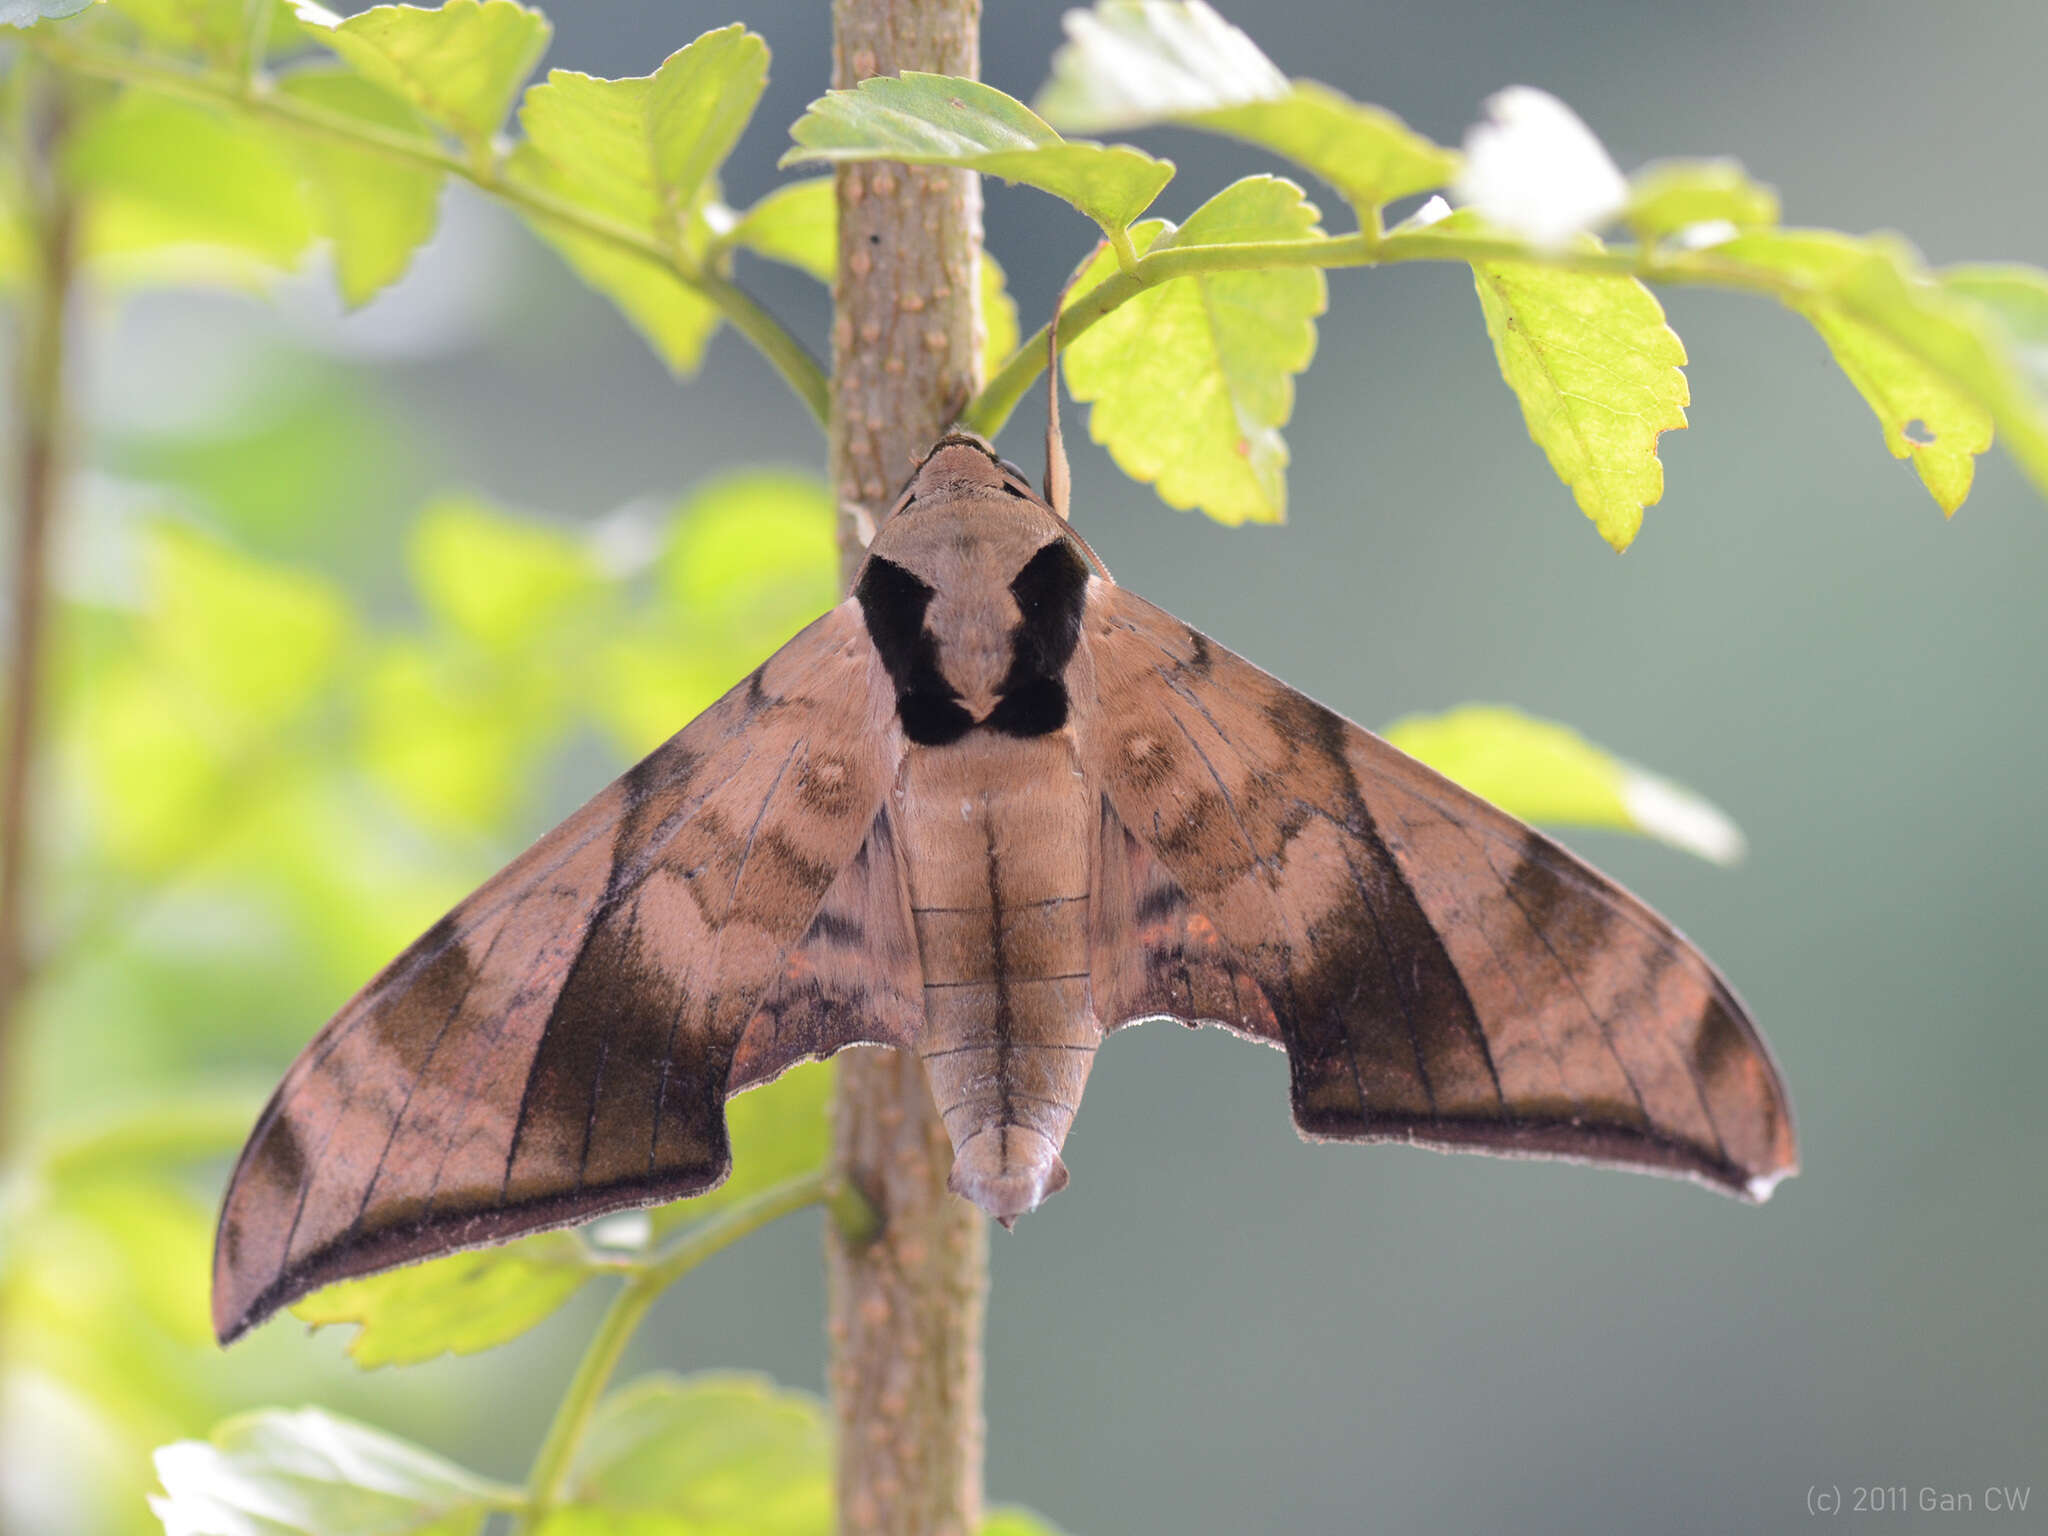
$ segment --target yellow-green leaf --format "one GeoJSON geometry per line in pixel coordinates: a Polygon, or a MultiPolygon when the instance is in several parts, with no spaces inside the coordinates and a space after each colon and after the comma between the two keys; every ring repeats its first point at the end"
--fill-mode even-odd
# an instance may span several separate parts
{"type": "Polygon", "coordinates": [[[507,1507],[517,1496],[516,1491],[496,1486],[435,1455],[387,1433],[316,1408],[262,1410],[221,1423],[207,1441],[183,1441],[158,1449],[154,1462],[164,1491],[149,1502],[169,1530],[192,1536],[474,1536],[493,1509],[507,1507]]]}
{"type": "Polygon", "coordinates": [[[1271,150],[1323,179],[1361,209],[1444,184],[1455,174],[1458,156],[1410,130],[1397,116],[1313,81],[1289,81],[1247,36],[1200,0],[1102,0],[1091,10],[1068,11],[1064,23],[1070,39],[1054,57],[1052,75],[1035,104],[1046,120],[1063,128],[1098,133],[1171,122],[1222,134],[1271,150]]]}
{"type": "Polygon", "coordinates": [[[827,284],[835,275],[837,256],[836,202],[833,178],[826,176],[786,183],[750,207],[718,242],[718,248],[742,247],[762,257],[796,268],[827,284]]]}
{"type": "MultiPolygon", "coordinates": [[[[307,177],[319,226],[333,243],[337,280],[345,304],[362,305],[405,272],[415,250],[433,234],[443,176],[434,169],[374,151],[354,149],[333,135],[310,132],[297,136],[295,148],[307,177]]],[[[278,82],[278,93],[374,128],[416,135],[431,148],[418,116],[401,98],[342,69],[307,69],[289,74],[278,82]]]]}
{"type": "MultiPolygon", "coordinates": [[[[664,1373],[641,1378],[605,1399],[596,1413],[570,1478],[569,1503],[626,1516],[687,1515],[689,1536],[821,1536],[833,1526],[830,1438],[821,1403],[808,1395],[780,1389],[763,1377],[737,1373],[704,1373],[684,1378],[664,1373]]],[[[613,1527],[598,1525],[569,1529],[603,1531],[613,1527]]]]}
{"type": "Polygon", "coordinates": [[[1065,1536],[1061,1529],[1034,1512],[1017,1506],[998,1506],[987,1511],[980,1529],[980,1536],[1065,1536]]]}
{"type": "MultiPolygon", "coordinates": [[[[1326,307],[1326,285],[1319,269],[1291,268],[1200,273],[1145,290],[1117,308],[1075,340],[1063,359],[1069,390],[1077,401],[1091,403],[1090,433],[1128,474],[1155,485],[1161,498],[1178,509],[1197,507],[1225,524],[1284,520],[1287,450],[1279,430],[1292,413],[1293,376],[1307,367],[1316,345],[1315,317],[1326,307]]],[[[1319,214],[1292,181],[1257,175],[1232,184],[1202,206],[1178,229],[1152,220],[1132,231],[1139,250],[1161,251],[1179,246],[1314,238],[1319,214]]],[[[1115,270],[1104,252],[1075,285],[1075,301],[1115,270]]]]}
{"type": "Polygon", "coordinates": [[[544,1232],[504,1246],[469,1251],[323,1288],[293,1305],[294,1315],[315,1327],[351,1323],[358,1328],[346,1351],[360,1368],[421,1362],[445,1353],[466,1354],[493,1348],[531,1329],[558,1310],[595,1272],[588,1249],[572,1232],[544,1232]]]}
{"type": "Polygon", "coordinates": [[[585,605],[602,587],[602,576],[587,543],[566,530],[511,516],[476,499],[455,496],[432,504],[422,511],[410,532],[408,553],[413,579],[429,612],[472,641],[500,651],[551,626],[585,605]]]}
{"type": "Polygon", "coordinates": [[[297,0],[299,20],[365,78],[410,102],[423,116],[449,131],[478,157],[486,156],[517,92],[545,52],[552,30],[545,16],[512,0],[453,0],[433,9],[404,5],[379,5],[344,19],[310,0],[297,0]]]}
{"type": "MultiPolygon", "coordinates": [[[[111,0],[112,8],[126,15],[149,41],[171,52],[195,54],[231,72],[240,72],[246,65],[246,57],[252,38],[248,0],[111,0]]],[[[282,39],[296,30],[288,0],[263,0],[269,10],[266,36],[282,39]]],[[[67,9],[52,9],[45,0],[44,13],[52,16],[71,14],[85,8],[71,0],[61,0],[67,9]]]]}
{"type": "Polygon", "coordinates": [[[97,254],[109,257],[190,247],[218,249],[267,267],[295,267],[311,243],[312,233],[298,171],[278,137],[253,119],[139,91],[126,92],[84,123],[67,154],[67,171],[88,202],[88,241],[97,254]]]}
{"type": "Polygon", "coordinates": [[[865,80],[854,90],[832,92],[814,102],[791,130],[797,146],[784,155],[782,164],[887,161],[968,168],[1043,190],[1072,204],[1114,237],[1122,234],[1155,198],[1173,174],[1173,165],[1134,148],[1065,140],[1030,109],[992,86],[961,78],[914,72],[865,80]]]}
{"type": "Polygon", "coordinates": [[[1919,272],[1911,253],[1894,244],[1822,231],[1778,231],[1748,235],[1715,248],[1720,257],[1798,279],[1804,291],[1786,301],[1807,318],[1877,417],[1892,456],[1910,461],[1945,516],[1960,509],[1973,483],[1975,457],[1990,448],[1995,423],[1989,390],[2008,392],[2008,422],[2020,452],[2030,425],[2048,447],[2048,429],[2018,375],[1996,324],[1919,272]]]}
{"type": "Polygon", "coordinates": [[[2038,390],[2048,388],[2048,271],[2019,264],[1981,264],[1948,267],[1938,275],[1946,289],[1981,306],[1997,320],[2010,345],[2013,356],[2038,390]]]}
{"type": "Polygon", "coordinates": [[[769,51],[759,37],[736,25],[705,34],[670,56],[652,76],[610,81],[559,69],[528,92],[519,115],[526,137],[512,158],[509,176],[648,240],[644,252],[592,234],[563,219],[529,213],[530,221],[591,285],[612,299],[678,375],[693,372],[718,321],[718,309],[680,275],[703,257],[712,237],[702,214],[715,195],[714,174],[744,129],[765,82],[769,51]]]}
{"type": "Polygon", "coordinates": [[[980,294],[984,334],[983,363],[984,377],[992,376],[1018,346],[1021,335],[1017,307],[1007,290],[1005,273],[993,255],[984,248],[980,258],[980,294]]]}
{"type": "Polygon", "coordinates": [[[653,75],[611,81],[560,69],[526,93],[519,119],[531,149],[552,164],[556,189],[574,201],[651,234],[669,253],[687,254],[701,235],[692,228],[703,193],[744,129],[765,85],[769,56],[765,41],[737,24],[705,34],[671,55],[653,75]]]}
{"type": "Polygon", "coordinates": [[[1384,731],[1387,741],[1520,819],[1549,826],[1602,828],[1639,833],[1723,865],[1742,858],[1746,841],[1728,815],[1690,790],[1599,748],[1571,728],[1503,706],[1472,704],[1437,715],[1408,715],[1384,731]]]}
{"type": "Polygon", "coordinates": [[[1474,263],[1475,284],[1503,377],[1518,397],[1530,434],[1603,537],[1617,550],[1625,550],[1640,529],[1643,509],[1659,500],[1665,486],[1656,443],[1662,432],[1686,426],[1685,351],[1651,292],[1632,276],[1582,273],[1521,263],[1474,263]]]}
{"type": "Polygon", "coordinates": [[[155,596],[151,620],[152,646],[189,691],[187,701],[202,700],[207,710],[255,725],[273,725],[312,703],[331,677],[353,625],[347,603],[331,584],[308,572],[261,562],[183,528],[165,525],[154,532],[146,550],[149,587],[155,596]]]}
{"type": "Polygon", "coordinates": [[[1656,240],[1703,227],[1724,226],[1730,231],[1775,225],[1779,219],[1779,200],[1775,189],[1752,181],[1738,162],[1726,159],[1658,161],[1644,167],[1630,179],[1628,201],[1622,218],[1640,239],[1656,240]]]}

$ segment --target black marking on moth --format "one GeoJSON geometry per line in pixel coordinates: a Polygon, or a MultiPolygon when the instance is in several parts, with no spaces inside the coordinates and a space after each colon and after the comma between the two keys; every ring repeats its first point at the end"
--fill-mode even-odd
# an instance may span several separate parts
{"type": "Polygon", "coordinates": [[[871,556],[855,592],[869,634],[897,690],[898,714],[906,735],[915,745],[944,745],[961,738],[975,723],[938,667],[938,642],[923,623],[934,590],[906,568],[879,556],[871,556]]]}
{"type": "Polygon", "coordinates": [[[1062,538],[1046,544],[1022,567],[1009,585],[1022,617],[1012,636],[1012,664],[999,690],[999,702],[984,724],[1003,734],[1024,738],[1047,734],[1065,726],[1070,701],[1061,678],[1078,645],[1089,574],[1087,564],[1069,542],[1062,538]]]}

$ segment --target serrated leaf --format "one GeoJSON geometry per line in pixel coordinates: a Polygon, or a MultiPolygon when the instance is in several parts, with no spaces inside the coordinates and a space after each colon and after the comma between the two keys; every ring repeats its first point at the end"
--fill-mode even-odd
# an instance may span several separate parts
{"type": "Polygon", "coordinates": [[[983,358],[983,376],[993,376],[1016,348],[1021,338],[1017,307],[1007,290],[1005,273],[993,255],[985,249],[980,253],[980,294],[984,335],[983,358]]]}
{"type": "Polygon", "coordinates": [[[568,530],[513,516],[474,498],[452,496],[423,508],[408,537],[408,564],[427,611],[467,639],[501,651],[533,633],[546,630],[590,602],[604,582],[588,543],[568,530]]]}
{"type": "Polygon", "coordinates": [[[834,280],[837,258],[837,212],[833,177],[825,176],[790,183],[776,189],[751,206],[718,242],[721,249],[738,246],[767,259],[797,268],[824,283],[834,280]]]}
{"type": "Polygon", "coordinates": [[[1519,819],[1545,825],[1590,827],[1639,833],[1721,865],[1739,861],[1747,846],[1739,829],[1724,812],[1688,789],[1603,750],[1572,729],[1504,706],[1473,704],[1435,715],[1410,715],[1394,722],[1383,733],[1389,742],[1519,819]]]}
{"type": "Polygon", "coordinates": [[[0,25],[22,28],[33,26],[39,21],[60,19],[79,13],[95,0],[0,0],[0,25]]]}
{"type": "Polygon", "coordinates": [[[248,118],[136,90],[124,93],[83,125],[66,152],[67,173],[89,204],[89,241],[96,253],[112,256],[182,247],[212,247],[269,267],[295,267],[311,243],[312,233],[298,172],[275,134],[248,118]]]}
{"type": "MultiPolygon", "coordinates": [[[[561,221],[528,214],[529,224],[557,251],[589,286],[608,297],[676,376],[688,376],[696,370],[721,317],[717,307],[664,260],[580,231],[561,221]]],[[[573,201],[577,188],[573,177],[522,143],[513,151],[511,173],[551,195],[573,201]]]]}
{"type": "Polygon", "coordinates": [[[685,1517],[690,1536],[826,1536],[832,1526],[830,1439],[821,1404],[808,1395],[784,1391],[758,1375],[708,1373],[685,1378],[664,1374],[644,1377],[607,1398],[599,1407],[572,1475],[571,1501],[611,1512],[685,1517]]]}
{"type": "Polygon", "coordinates": [[[1065,140],[1021,102],[979,81],[911,72],[895,77],[870,78],[851,91],[833,91],[813,102],[791,131],[797,147],[784,154],[781,164],[886,161],[967,168],[1036,188],[1069,202],[1114,236],[1122,233],[1153,201],[1173,174],[1173,165],[1134,148],[1065,140]]]}
{"type": "Polygon", "coordinates": [[[310,0],[298,0],[296,11],[303,25],[367,79],[411,103],[421,115],[453,134],[479,158],[485,157],[518,91],[547,48],[552,29],[545,16],[512,0],[455,0],[433,9],[404,5],[379,5],[344,19],[310,0]]]}
{"type": "Polygon", "coordinates": [[[726,1115],[733,1156],[733,1170],[724,1183],[705,1194],[656,1208],[652,1214],[654,1233],[665,1233],[741,1202],[765,1190],[822,1168],[828,1155],[832,1069],[829,1062],[804,1062],[768,1084],[741,1093],[727,1102],[726,1115]]]}
{"type": "MultiPolygon", "coordinates": [[[[1317,343],[1314,319],[1326,307],[1325,277],[1314,268],[1272,268],[1253,271],[1200,273],[1145,290],[1115,309],[1074,341],[1063,359],[1068,387],[1075,400],[1091,404],[1090,433],[1132,477],[1153,484],[1169,506],[1196,507],[1225,524],[1284,520],[1287,451],[1279,430],[1292,413],[1294,375],[1307,367],[1317,343]]],[[[1180,229],[1152,220],[1132,231],[1139,250],[1161,251],[1179,246],[1313,238],[1320,214],[1292,181],[1257,175],[1231,185],[1201,206],[1180,229]]],[[[1114,270],[1103,252],[1074,287],[1075,301],[1114,270]]]]}
{"type": "Polygon", "coordinates": [[[1631,176],[1623,220],[1644,241],[1661,239],[1703,226],[1724,225],[1732,230],[1774,226],[1778,220],[1781,206],[1775,189],[1752,181],[1738,161],[1725,159],[1656,161],[1631,176]]]}
{"type": "Polygon", "coordinates": [[[509,1507],[517,1496],[395,1436],[318,1409],[264,1410],[226,1421],[205,1441],[182,1441],[159,1449],[154,1460],[164,1492],[150,1499],[169,1536],[474,1536],[493,1509],[509,1507]]]}
{"type": "Polygon", "coordinates": [[[293,1305],[293,1314],[310,1325],[355,1324],[358,1330],[346,1350],[361,1368],[417,1363],[446,1353],[469,1354],[493,1348],[531,1329],[558,1310],[596,1272],[584,1243],[569,1231],[544,1232],[503,1246],[459,1253],[424,1263],[340,1283],[316,1292],[293,1305]]]}
{"type": "MultiPolygon", "coordinates": [[[[1973,484],[1975,457],[1990,447],[1995,423],[1990,392],[2006,392],[2008,424],[2022,458],[2030,424],[2042,449],[2048,449],[2048,427],[2030,402],[1995,329],[1981,326],[1978,314],[1920,273],[1910,253],[1895,244],[1821,231],[1779,231],[1749,235],[1716,247],[1716,256],[1797,278],[1806,292],[1786,300],[1813,325],[1839,366],[1878,417],[1888,449],[1896,458],[1909,459],[1945,516],[1955,514],[1973,484]]],[[[2047,485],[2048,453],[2035,470],[2037,482],[2047,485]]]]}
{"type": "Polygon", "coordinates": [[[1077,131],[1098,132],[1174,123],[1227,135],[1269,149],[1321,178],[1362,209],[1444,184],[1455,174],[1458,156],[1408,129],[1392,112],[1352,101],[1341,92],[1314,81],[1289,81],[1243,32],[1228,23],[1202,0],[1102,0],[1091,10],[1068,11],[1063,23],[1070,39],[1053,58],[1052,75],[1035,104],[1049,123],[1077,131]]]}
{"type": "MultiPolygon", "coordinates": [[[[295,149],[309,182],[318,223],[333,244],[337,281],[344,303],[358,307],[404,274],[415,250],[433,234],[443,176],[428,166],[408,163],[379,152],[353,149],[334,135],[310,132],[297,136],[295,149]]],[[[374,128],[418,136],[426,147],[433,145],[417,115],[403,100],[360,77],[340,69],[307,69],[288,74],[276,84],[279,94],[374,128]]]]}
{"type": "Polygon", "coordinates": [[[529,91],[520,109],[520,124],[531,147],[557,170],[557,185],[573,200],[651,234],[670,252],[685,255],[700,236],[693,228],[701,196],[745,127],[765,85],[769,56],[765,41],[737,24],[707,33],[673,54],[651,75],[611,81],[560,69],[529,91]]]}
{"type": "Polygon", "coordinates": [[[591,285],[610,296],[678,375],[693,372],[719,319],[717,308],[679,274],[702,258],[711,238],[702,213],[714,194],[713,175],[741,134],[765,85],[768,51],[761,38],[736,25],[707,33],[669,57],[652,76],[610,81],[559,69],[527,93],[519,115],[526,138],[512,156],[511,176],[646,236],[664,256],[634,251],[543,215],[528,214],[531,222],[591,285]]]}
{"type": "Polygon", "coordinates": [[[1655,297],[1633,276],[1581,273],[1527,263],[1474,263],[1475,287],[1503,377],[1521,404],[1528,431],[1603,537],[1617,550],[1625,550],[1640,529],[1643,509],[1659,500],[1665,486],[1656,443],[1662,432],[1685,427],[1689,390],[1681,368],[1687,357],[1655,297]]]}

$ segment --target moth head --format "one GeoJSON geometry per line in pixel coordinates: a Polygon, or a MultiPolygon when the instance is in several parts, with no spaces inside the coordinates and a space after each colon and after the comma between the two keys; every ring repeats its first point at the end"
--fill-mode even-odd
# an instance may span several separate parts
{"type": "Polygon", "coordinates": [[[972,433],[958,431],[946,433],[918,462],[890,512],[890,518],[919,504],[927,505],[968,496],[1016,495],[1021,491],[1025,498],[1035,500],[1026,477],[1017,466],[999,457],[987,441],[972,433]]]}

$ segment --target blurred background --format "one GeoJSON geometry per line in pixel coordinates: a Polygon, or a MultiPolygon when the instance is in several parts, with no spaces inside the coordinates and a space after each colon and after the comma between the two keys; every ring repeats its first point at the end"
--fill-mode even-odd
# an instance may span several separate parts
{"type": "MultiPolygon", "coordinates": [[[[1070,427],[1078,524],[1122,581],[1365,724],[1477,698],[1519,704],[1703,790],[1744,825],[1752,857],[1731,871],[1616,836],[1571,839],[1705,946],[1761,1019],[1796,1097],[1806,1170],[1761,1210],[1613,1172],[1297,1142],[1279,1054],[1155,1025],[1108,1043],[1068,1147],[1072,1189],[992,1246],[988,1486],[1076,1531],[1715,1531],[1804,1527],[1808,1486],[2030,1484],[2048,1508],[2048,1136],[2041,910],[2048,510],[1995,450],[1948,525],[1803,322],[1756,300],[1665,294],[1691,355],[1692,428],[1663,440],[1668,489],[1625,558],[1607,549],[1528,441],[1461,270],[1339,272],[1292,426],[1291,525],[1232,531],[1166,509],[1070,427]]],[[[266,295],[156,285],[96,292],[83,326],[84,471],[67,518],[40,928],[61,944],[30,998],[27,1101],[41,1142],[69,1149],[61,1194],[14,1188],[0,1515],[18,1533],[146,1530],[147,1449],[255,1402],[328,1402],[493,1473],[518,1479],[592,1323],[595,1295],[494,1354],[366,1375],[288,1318],[222,1357],[204,1336],[205,1256],[223,1162],[174,1179],[180,1147],[232,1144],[299,1045],[397,946],[830,599],[820,439],[776,378],[728,331],[699,382],[677,384],[615,313],[500,211],[453,187],[436,238],[397,289],[344,318],[317,272],[266,295]],[[144,1106],[171,1110],[142,1166],[97,1130],[144,1106]]],[[[1682,0],[1267,0],[1224,8],[1287,72],[1323,78],[1454,144],[1487,93],[1526,81],[1574,104],[1626,169],[1666,153],[1732,153],[1783,193],[1787,223],[1901,231],[1933,260],[2048,260],[2046,11],[2034,0],[1682,4],[1682,0]]],[[[673,1291],[636,1347],[640,1366],[753,1368],[822,1388],[820,1237],[810,1217],[773,1228],[673,1291]]],[[[774,186],[784,127],[827,80],[825,13],[813,0],[585,0],[554,8],[553,65],[628,76],[710,26],[745,19],[776,49],[770,94],[725,178],[736,206],[774,186]]],[[[989,187],[987,233],[1033,326],[1092,231],[1036,194],[989,187]]],[[[1059,36],[1057,6],[989,0],[984,75],[1028,99],[1059,36]]],[[[1182,166],[1159,211],[1174,216],[1265,159],[1186,133],[1143,139],[1182,166]]],[[[741,277],[822,349],[826,299],[803,277],[754,264],[741,277]]],[[[1885,1530],[2037,1529],[2040,1517],[1905,1513],[1885,1530]]],[[[1040,420],[1032,402],[1002,446],[1035,468],[1040,420]]]]}

